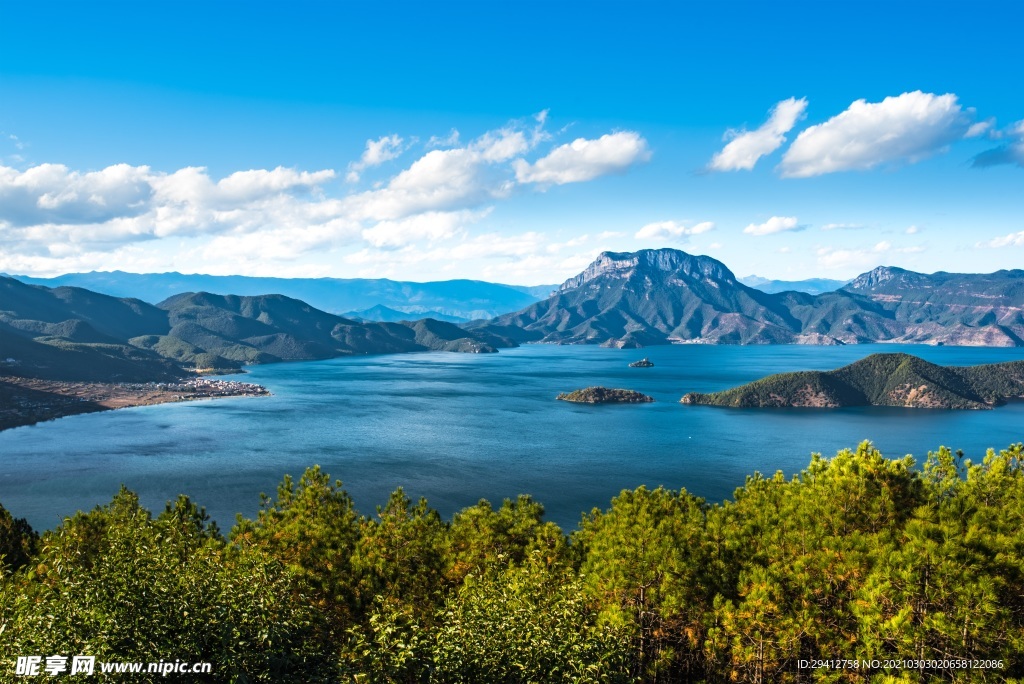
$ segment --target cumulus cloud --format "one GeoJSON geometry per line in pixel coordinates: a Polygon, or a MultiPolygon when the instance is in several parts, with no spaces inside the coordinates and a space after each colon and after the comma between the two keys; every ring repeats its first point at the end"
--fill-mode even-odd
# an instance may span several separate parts
{"type": "MultiPolygon", "coordinates": [[[[529,180],[528,185],[585,180],[621,169],[627,158],[646,158],[646,143],[637,133],[618,133],[544,150],[551,137],[545,130],[547,111],[462,141],[455,131],[444,140],[435,139],[421,155],[373,189],[341,195],[331,186],[337,175],[333,169],[306,171],[288,168],[242,170],[217,179],[201,166],[166,172],[121,163],[96,171],[78,171],[59,164],[42,164],[22,170],[0,165],[0,271],[46,274],[117,267],[142,271],[173,270],[248,273],[323,273],[324,264],[344,263],[342,246],[363,255],[366,268],[386,263],[398,268],[419,263],[428,273],[464,258],[488,264],[530,260],[536,267],[560,263],[559,251],[584,242],[582,237],[555,243],[534,234],[512,236],[472,234],[496,203],[525,188],[516,171],[527,166],[534,176],[550,176],[546,181],[529,180]],[[536,170],[529,160],[540,155],[536,170]]],[[[350,173],[378,165],[408,150],[411,141],[393,133],[368,142],[362,156],[347,168],[350,173]]]]}
{"type": "Polygon", "coordinates": [[[349,164],[346,178],[347,182],[358,182],[361,172],[367,168],[378,166],[399,156],[405,151],[404,140],[397,134],[388,135],[375,140],[367,140],[365,149],[359,160],[349,164]]]}
{"type": "Polygon", "coordinates": [[[595,140],[579,138],[570,143],[558,147],[532,164],[524,160],[517,160],[514,166],[517,182],[522,183],[551,184],[558,185],[591,180],[604,175],[624,172],[634,164],[647,161],[651,156],[646,140],[636,132],[625,131],[604,135],[595,140]]]}
{"type": "Polygon", "coordinates": [[[746,234],[757,236],[761,236],[790,231],[799,231],[804,230],[806,226],[799,224],[797,217],[787,217],[773,216],[766,221],[760,224],[750,224],[742,231],[746,234]]]}
{"type": "Polygon", "coordinates": [[[916,90],[875,103],[857,100],[845,111],[823,123],[808,128],[800,133],[784,154],[779,170],[784,177],[802,178],[842,171],[871,169],[887,163],[914,163],[946,149],[949,144],[966,136],[972,125],[970,113],[962,109],[955,94],[937,95],[916,90]]]}
{"type": "Polygon", "coordinates": [[[44,164],[22,171],[0,166],[0,227],[4,228],[0,243],[8,248],[35,251],[45,248],[51,250],[88,249],[90,245],[126,243],[182,235],[251,230],[268,224],[286,227],[317,223],[317,202],[304,196],[335,174],[330,170],[304,172],[283,168],[237,172],[215,182],[202,167],[188,167],[170,174],[152,171],[148,166],[115,165],[95,172],[77,172],[57,164],[44,164]]]}
{"type": "Polygon", "coordinates": [[[976,243],[976,247],[985,248],[1024,247],[1024,231],[1013,233],[986,241],[976,243]]]}
{"type": "Polygon", "coordinates": [[[464,147],[429,151],[404,170],[391,179],[385,187],[352,196],[345,201],[347,209],[357,218],[373,220],[397,220],[420,212],[449,210],[473,207],[492,200],[507,197],[516,185],[501,164],[530,151],[530,140],[524,130],[508,127],[499,130],[488,132],[464,147]]]}
{"type": "Polygon", "coordinates": [[[754,131],[738,130],[728,130],[724,138],[729,141],[722,150],[714,155],[708,166],[708,170],[719,171],[752,170],[759,159],[777,150],[786,140],[785,136],[804,115],[808,103],[805,98],[789,98],[776,104],[770,112],[767,121],[754,131]]]}
{"type": "Polygon", "coordinates": [[[648,224],[639,229],[635,235],[635,239],[648,240],[673,240],[679,242],[687,242],[689,237],[707,232],[714,228],[714,222],[700,222],[690,227],[675,221],[663,221],[648,224]]]}

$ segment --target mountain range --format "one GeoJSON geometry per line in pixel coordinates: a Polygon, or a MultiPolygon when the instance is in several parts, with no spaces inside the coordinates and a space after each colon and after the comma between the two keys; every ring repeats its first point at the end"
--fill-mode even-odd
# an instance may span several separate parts
{"type": "MultiPolygon", "coordinates": [[[[636,347],[676,343],[752,344],[786,343],[829,344],[892,342],[1001,346],[1024,346],[1024,270],[1000,271],[989,274],[916,273],[893,267],[878,267],[832,292],[815,295],[792,290],[772,294],[743,284],[721,261],[669,248],[628,253],[603,252],[586,270],[563,283],[549,298],[536,302],[533,294],[501,285],[514,312],[461,324],[429,318],[407,321],[405,312],[375,302],[358,320],[340,316],[283,294],[246,295],[181,292],[154,303],[66,286],[51,288],[0,276],[0,375],[66,379],[159,379],[179,375],[186,369],[236,369],[246,364],[329,358],[342,355],[433,350],[488,352],[526,342],[636,347]]],[[[454,292],[466,302],[478,301],[471,290],[488,285],[468,281],[416,284],[369,280],[390,292],[409,285],[409,292],[454,292]]],[[[169,274],[158,274],[151,292],[167,287],[169,274]]],[[[330,280],[313,281],[330,298],[330,280]]],[[[245,279],[251,288],[268,284],[258,279],[245,279]]]]}
{"type": "Polygon", "coordinates": [[[552,296],[516,312],[469,324],[469,328],[487,330],[519,341],[633,347],[675,343],[754,344],[785,343],[828,344],[891,342],[999,346],[1024,346],[1024,270],[1002,271],[990,274],[921,274],[890,267],[878,267],[835,291],[815,295],[794,291],[769,293],[743,285],[723,263],[706,256],[694,256],[672,248],[625,253],[603,252],[584,272],[564,282],[552,296]]]}
{"type": "MultiPolygon", "coordinates": [[[[277,294],[300,300],[326,312],[342,315],[382,306],[402,313],[406,320],[443,316],[456,322],[492,317],[522,308],[549,295],[557,285],[515,286],[471,280],[453,280],[421,283],[376,279],[306,278],[281,278],[170,273],[140,274],[112,271],[67,274],[52,278],[36,278],[25,276],[11,276],[24,283],[51,287],[72,286],[122,298],[136,298],[153,305],[184,292],[203,292],[225,295],[253,296],[277,294]]],[[[366,318],[370,320],[393,320],[389,318],[373,318],[372,310],[366,318]]]]}
{"type": "Polygon", "coordinates": [[[246,296],[182,293],[153,306],[138,299],[118,298],[75,287],[45,288],[0,276],[0,375],[76,380],[160,380],[182,374],[184,368],[232,370],[244,364],[331,358],[344,355],[432,350],[490,352],[516,343],[485,331],[467,331],[450,323],[428,319],[401,323],[358,322],[331,314],[284,295],[246,296]]]}

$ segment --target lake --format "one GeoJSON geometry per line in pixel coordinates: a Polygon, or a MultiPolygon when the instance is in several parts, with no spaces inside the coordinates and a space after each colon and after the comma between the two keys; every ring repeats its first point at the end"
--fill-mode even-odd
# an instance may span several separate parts
{"type": "Polygon", "coordinates": [[[907,351],[939,364],[966,365],[1024,359],[1024,349],[873,345],[828,347],[683,345],[630,351],[578,346],[530,345],[489,355],[430,352],[260,366],[237,378],[265,385],[275,396],[178,403],[83,415],[0,432],[0,503],[38,529],[53,528],[62,517],[109,501],[122,483],[139,494],[144,505],[157,512],[178,493],[187,493],[227,531],[237,512],[254,516],[261,492],[273,493],[283,474],[297,475],[314,463],[344,483],[362,513],[371,513],[399,485],[414,499],[423,496],[445,516],[482,498],[495,502],[527,492],[545,505],[548,519],[574,529],[583,511],[606,506],[620,490],[644,485],[682,488],[714,501],[726,499],[752,472],[798,474],[814,451],[829,455],[869,438],[890,458],[911,453],[919,460],[942,444],[980,460],[988,447],[1001,448],[1024,439],[1024,402],[987,411],[953,411],[879,408],[738,410],[680,405],[684,392],[721,390],[781,371],[835,368],[875,352],[907,351]],[[555,394],[592,385],[633,389],[655,397],[654,404],[590,406],[554,401],[555,394]],[[647,355],[657,366],[630,370],[626,364],[647,355]]]}

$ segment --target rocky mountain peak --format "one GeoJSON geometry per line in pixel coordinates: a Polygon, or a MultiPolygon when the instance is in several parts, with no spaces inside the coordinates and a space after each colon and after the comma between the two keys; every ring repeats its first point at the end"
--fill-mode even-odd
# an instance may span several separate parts
{"type": "Polygon", "coordinates": [[[899,282],[912,272],[897,267],[879,266],[872,270],[862,274],[846,285],[843,289],[852,290],[870,290],[886,283],[899,282]]]}
{"type": "Polygon", "coordinates": [[[564,282],[559,288],[560,292],[576,289],[593,280],[601,278],[628,279],[638,274],[648,276],[655,280],[662,280],[671,276],[694,279],[712,279],[720,281],[735,281],[735,277],[725,265],[712,258],[704,256],[695,256],[676,249],[663,248],[643,250],[633,253],[603,252],[580,274],[564,282]]]}

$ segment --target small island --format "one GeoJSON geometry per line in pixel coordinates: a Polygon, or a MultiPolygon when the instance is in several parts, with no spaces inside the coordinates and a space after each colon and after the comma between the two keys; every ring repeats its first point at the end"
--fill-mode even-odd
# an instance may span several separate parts
{"type": "Polygon", "coordinates": [[[560,394],[555,398],[559,400],[580,403],[597,404],[620,403],[647,403],[655,401],[652,397],[632,390],[616,389],[595,386],[560,394]]]}
{"type": "Polygon", "coordinates": [[[1024,360],[968,367],[940,366],[906,353],[874,354],[854,363],[832,371],[806,371],[778,374],[726,391],[705,394],[692,392],[683,396],[680,403],[740,408],[830,408],[864,406],[946,409],[990,409],[1012,399],[1024,398],[1024,360]]]}
{"type": "Polygon", "coordinates": [[[628,364],[628,367],[633,368],[644,368],[653,367],[654,365],[646,356],[642,359],[628,364]]]}

